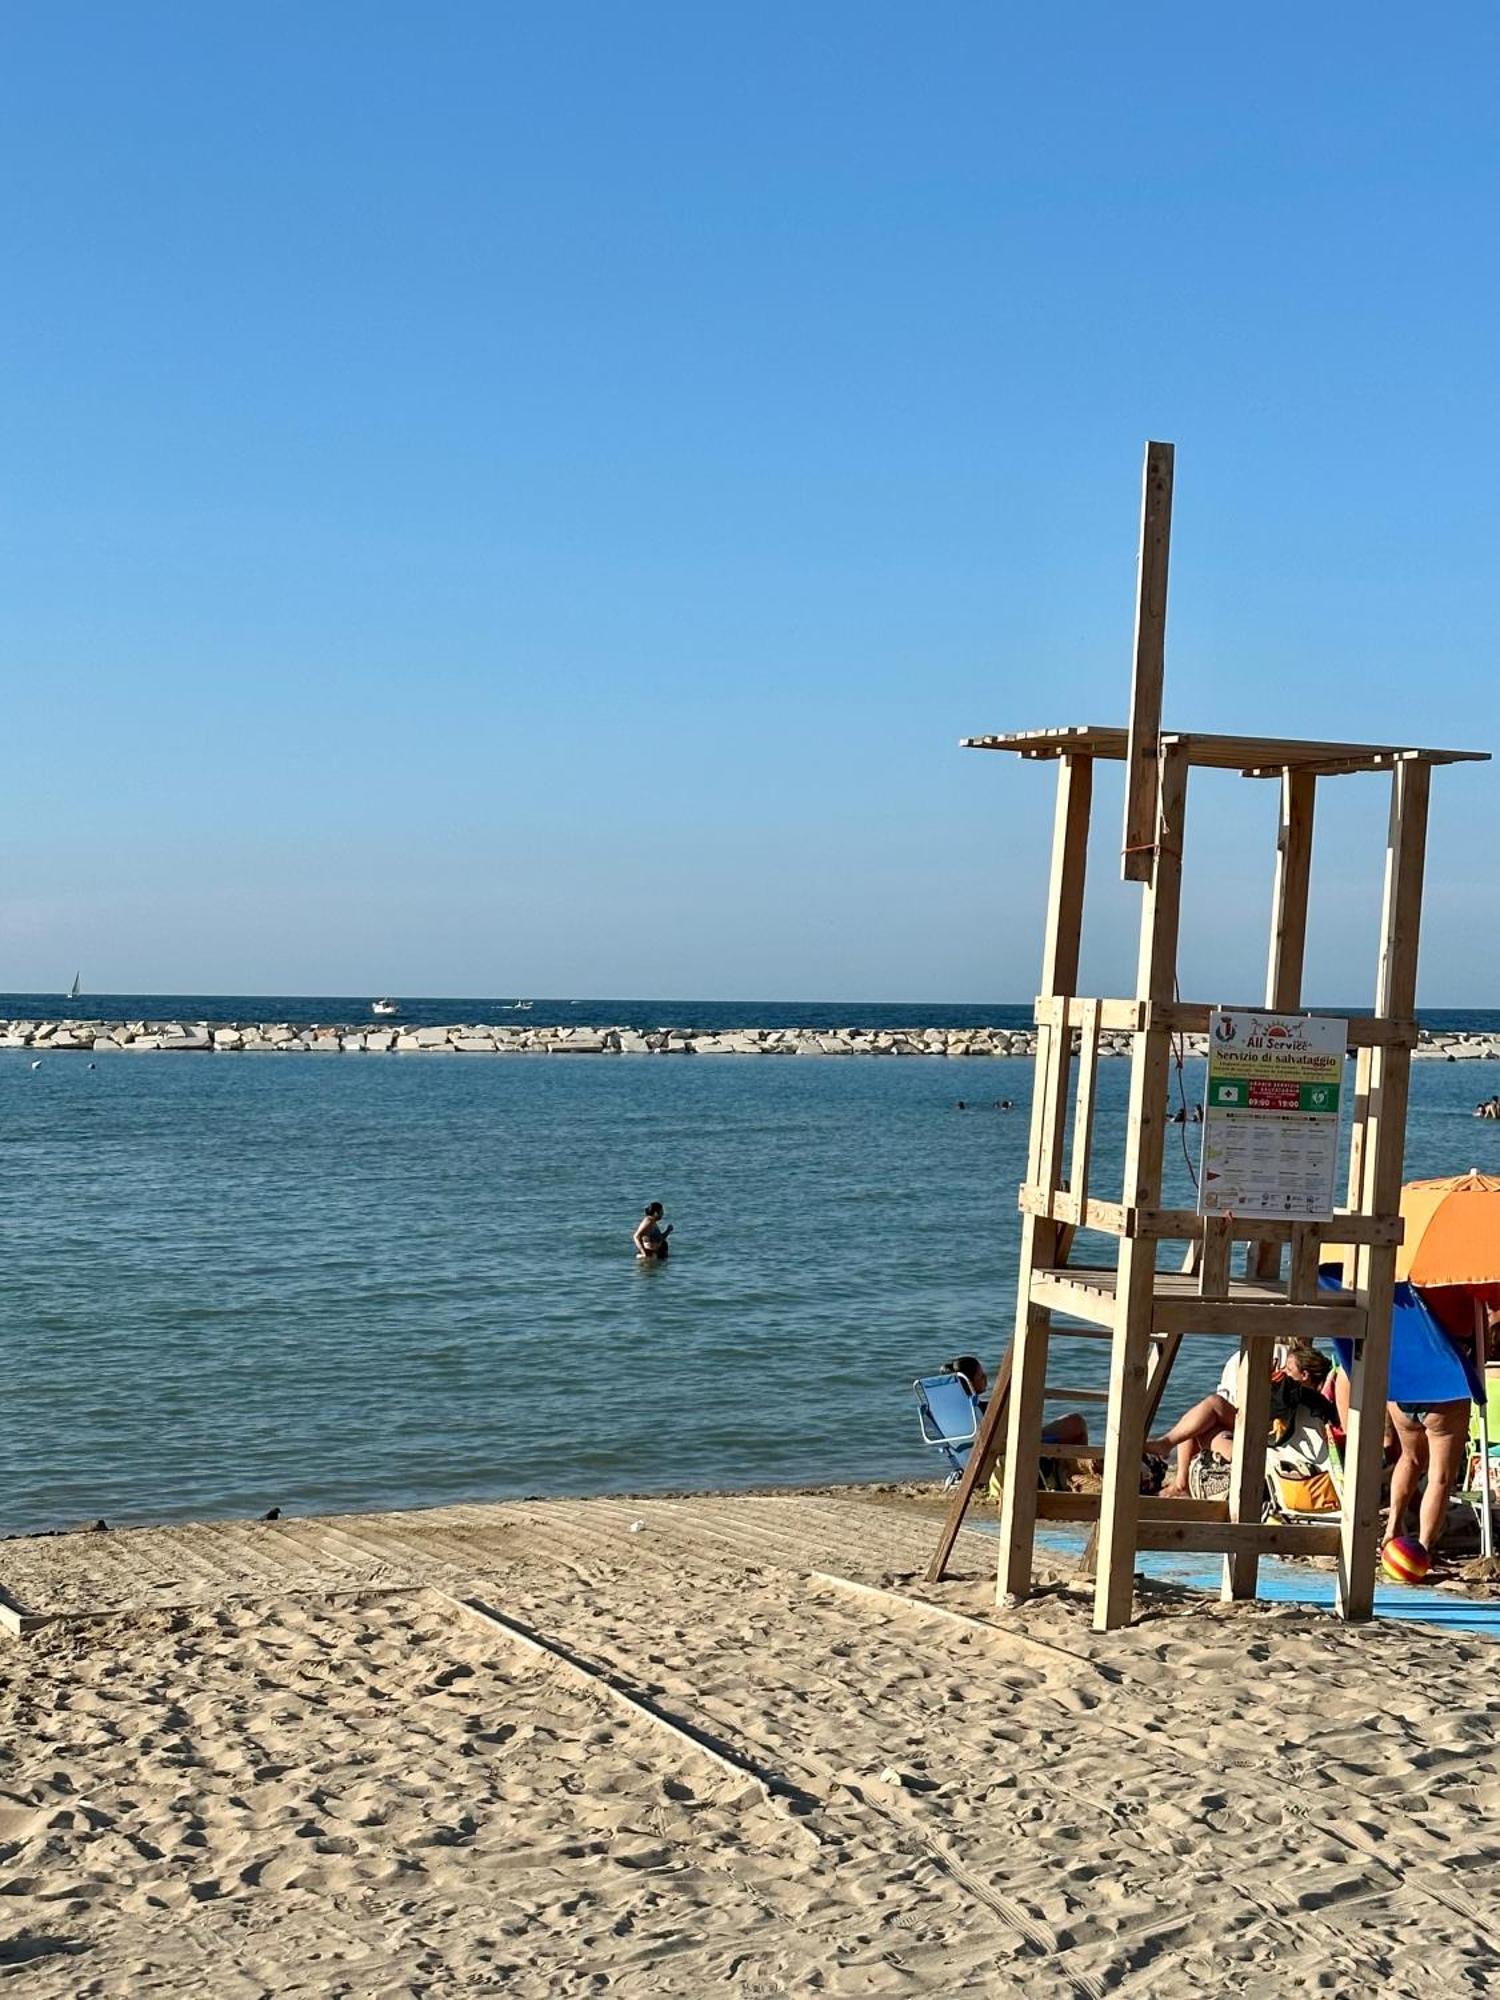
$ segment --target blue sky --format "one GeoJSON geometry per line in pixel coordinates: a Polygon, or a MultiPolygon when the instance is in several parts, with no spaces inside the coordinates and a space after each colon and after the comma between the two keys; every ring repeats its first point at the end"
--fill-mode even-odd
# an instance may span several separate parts
{"type": "MultiPolygon", "coordinates": [[[[1167,714],[1179,727],[1497,745],[1496,16],[1489,8],[914,5],[177,5],[54,5],[8,11],[0,38],[0,213],[8,300],[0,322],[0,631],[8,672],[0,767],[0,987],[110,989],[1012,999],[1034,992],[1051,787],[1043,771],[956,750],[961,733],[1125,715],[1141,451],[1149,435],[1178,445],[1167,714]]],[[[1208,775],[1196,792],[1181,984],[1195,998],[1241,1000],[1259,990],[1275,808],[1269,788],[1208,775]]],[[[1500,1005],[1495,775],[1487,767],[1438,776],[1423,1002],[1500,1005]]],[[[1371,992],[1384,782],[1323,786],[1310,997],[1362,1002],[1371,992]]],[[[1129,981],[1136,890],[1118,885],[1115,793],[1104,786],[1085,978],[1105,991],[1129,981]]]]}

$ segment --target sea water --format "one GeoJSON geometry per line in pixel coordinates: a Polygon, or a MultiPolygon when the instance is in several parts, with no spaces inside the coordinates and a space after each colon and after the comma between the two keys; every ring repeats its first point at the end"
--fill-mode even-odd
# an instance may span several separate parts
{"type": "MultiPolygon", "coordinates": [[[[471,1498],[926,1476],[939,1469],[918,1440],[910,1379],[960,1351],[994,1362],[1011,1332],[1032,1065],[997,1059],[235,1055],[52,1055],[0,1050],[0,1533],[78,1523],[429,1504],[471,1498]],[[641,1267],[630,1234],[648,1199],[662,1199],[676,1228],[667,1265],[641,1267]]],[[[1414,1064],[1408,1174],[1500,1166],[1500,1123],[1472,1121],[1473,1102],[1492,1087],[1487,1064],[1414,1064]]],[[[1115,1194],[1129,1064],[1101,1062],[1094,1191],[1115,1194]]],[[[1189,1341],[1173,1378],[1169,1412],[1213,1383],[1226,1343],[1189,1341]]],[[[1058,1340],[1053,1380],[1102,1387],[1104,1344],[1058,1340]]],[[[1169,1131],[1166,1199],[1191,1202],[1198,1130],[1169,1131]]]]}

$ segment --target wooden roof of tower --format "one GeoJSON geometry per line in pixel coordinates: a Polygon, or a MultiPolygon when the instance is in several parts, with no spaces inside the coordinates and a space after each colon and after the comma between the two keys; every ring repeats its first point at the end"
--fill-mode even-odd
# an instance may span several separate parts
{"type": "MultiPolygon", "coordinates": [[[[1401,763],[1448,764],[1466,761],[1488,761],[1489,753],[1480,751],[1163,731],[1159,741],[1180,747],[1189,766],[1234,770],[1251,777],[1274,777],[1289,769],[1325,775],[1388,770],[1401,763]]],[[[1008,751],[1032,759],[1053,759],[1070,753],[1124,761],[1129,746],[1126,728],[1100,725],[1075,725],[963,738],[960,747],[1008,751]]]]}

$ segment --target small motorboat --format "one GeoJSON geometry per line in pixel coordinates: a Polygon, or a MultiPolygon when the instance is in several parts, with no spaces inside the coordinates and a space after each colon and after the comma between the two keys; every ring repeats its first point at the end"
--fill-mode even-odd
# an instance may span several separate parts
{"type": "Polygon", "coordinates": [[[395,1000],[385,997],[372,1000],[371,1011],[376,1016],[397,1016],[400,1012],[400,1006],[395,1000]]]}
{"type": "Polygon", "coordinates": [[[513,1005],[512,1011],[530,1011],[533,1006],[533,1001],[529,1000],[517,1000],[513,1005]]]}

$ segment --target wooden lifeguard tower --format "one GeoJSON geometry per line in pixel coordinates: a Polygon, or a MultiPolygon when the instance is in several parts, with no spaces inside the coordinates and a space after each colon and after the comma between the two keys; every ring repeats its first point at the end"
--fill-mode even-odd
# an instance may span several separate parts
{"type": "Polygon", "coordinates": [[[1029,1594],[1037,1520],[1094,1521],[1095,1629],[1129,1623],[1137,1550],[1165,1548],[1223,1553],[1225,1598],[1253,1598],[1262,1553],[1338,1554],[1338,1608],[1346,1619],[1371,1615],[1376,1564],[1384,1418],[1410,1058],[1417,1039],[1415,989],[1431,767],[1487,753],[1164,732],[1160,726],[1174,448],[1153,442],[1146,453],[1130,727],[1073,727],[967,739],[965,746],[1057,762],[1058,779],[1037,1032],[1028,1173],[1020,1192],[1021,1242],[1015,1333],[928,1574],[940,1579],[970,1501],[1003,1458],[999,1597],[1012,1602],[1029,1594]],[[1373,1016],[1348,1020],[1341,1041],[1357,1056],[1345,1208],[1297,1220],[1163,1207],[1162,1176],[1174,1038],[1207,1032],[1214,1009],[1177,998],[1176,961],[1189,772],[1226,769],[1279,784],[1280,814],[1264,1009],[1284,1016],[1300,1012],[1315,798],[1319,779],[1365,772],[1387,773],[1391,792],[1373,1016]],[[1341,1519],[1338,1525],[1263,1521],[1272,1355],[1277,1342],[1341,1338],[1355,1343],[1341,1519]],[[1228,1500],[1144,1498],[1138,1488],[1144,1443],[1182,1340],[1203,1335],[1238,1337],[1237,1422],[1228,1500]],[[1136,992],[1128,999],[1080,997],[1077,982],[1094,761],[1126,761],[1122,877],[1143,883],[1136,992]],[[1100,1033],[1129,1033],[1131,1073],[1122,1173],[1105,1197],[1093,1131],[1100,1033]],[[1052,1315],[1075,1321],[1065,1331],[1109,1341],[1108,1391],[1052,1390],[1046,1377],[1052,1315]],[[1106,1404],[1104,1448],[1042,1446],[1045,1402],[1084,1397],[1106,1404]],[[1042,1452],[1101,1464],[1099,1494],[1038,1490],[1042,1452]],[[1355,1276],[1349,1289],[1319,1288],[1318,1264],[1323,1243],[1351,1246],[1355,1276]],[[1117,1240],[1117,1260],[1075,1258],[1078,1231],[1117,1240]],[[1187,1248],[1165,1269],[1159,1252],[1173,1239],[1187,1248]]]}

